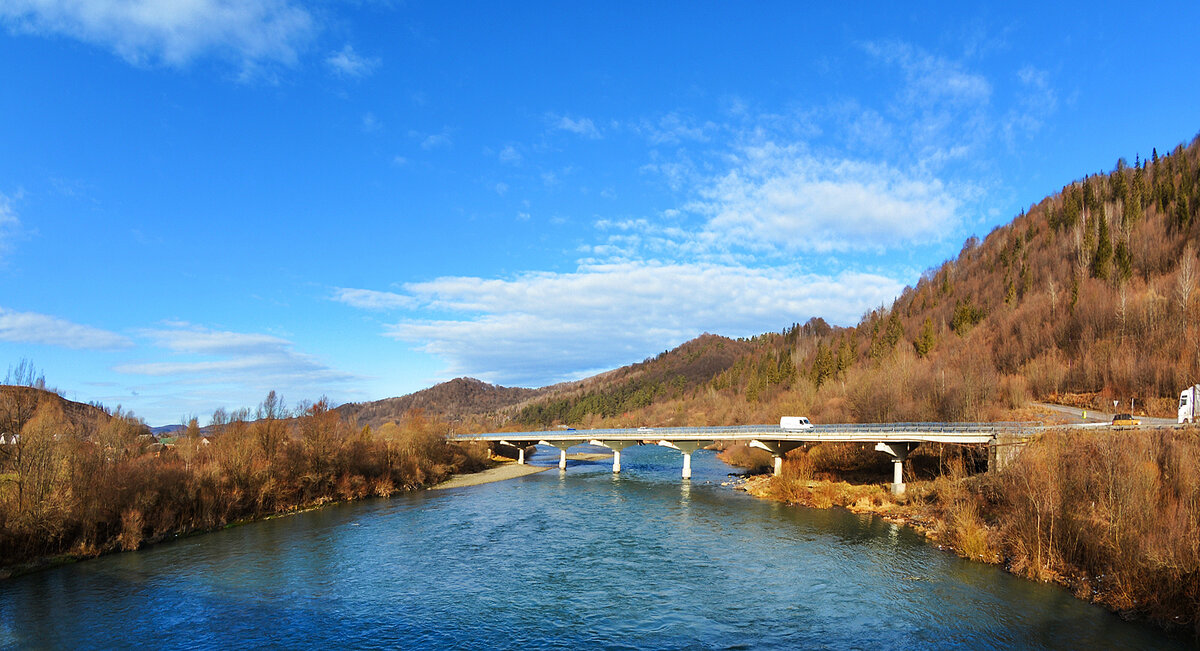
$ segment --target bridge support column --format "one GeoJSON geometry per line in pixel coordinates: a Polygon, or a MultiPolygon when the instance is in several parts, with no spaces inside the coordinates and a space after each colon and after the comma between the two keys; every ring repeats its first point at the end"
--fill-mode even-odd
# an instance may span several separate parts
{"type": "Polygon", "coordinates": [[[620,473],[621,469],[621,454],[622,450],[633,445],[639,445],[640,441],[630,440],[594,440],[589,443],[606,447],[613,450],[613,473],[620,473]]]}
{"type": "Polygon", "coordinates": [[[903,495],[906,489],[903,479],[903,464],[911,450],[915,445],[911,443],[885,443],[881,442],[876,445],[875,449],[890,454],[893,458],[893,476],[892,493],[896,495],[903,495]]]}
{"type": "Polygon", "coordinates": [[[540,440],[539,443],[549,445],[560,449],[560,457],[558,466],[560,470],[566,470],[567,451],[571,446],[584,442],[576,440],[540,440]]]}
{"type": "Polygon", "coordinates": [[[800,441],[770,440],[752,440],[749,444],[750,446],[765,450],[772,454],[774,461],[774,476],[781,476],[783,457],[790,451],[804,445],[804,442],[800,441]]]}
{"type": "Polygon", "coordinates": [[[683,462],[682,479],[690,479],[692,475],[691,462],[691,454],[697,450],[712,444],[712,440],[694,440],[672,441],[662,440],[657,444],[676,449],[683,453],[683,462]]]}
{"type": "Polygon", "coordinates": [[[496,445],[517,449],[516,462],[519,465],[526,465],[526,458],[525,450],[532,442],[513,439],[500,439],[496,441],[496,445]]]}

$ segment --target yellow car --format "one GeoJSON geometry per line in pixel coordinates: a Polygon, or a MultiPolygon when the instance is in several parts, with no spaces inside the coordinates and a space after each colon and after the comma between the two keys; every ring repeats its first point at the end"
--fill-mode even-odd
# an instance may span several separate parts
{"type": "Polygon", "coordinates": [[[1124,414],[1118,414],[1114,416],[1112,423],[1113,426],[1135,426],[1140,425],[1140,420],[1135,419],[1132,415],[1126,413],[1124,414]]]}

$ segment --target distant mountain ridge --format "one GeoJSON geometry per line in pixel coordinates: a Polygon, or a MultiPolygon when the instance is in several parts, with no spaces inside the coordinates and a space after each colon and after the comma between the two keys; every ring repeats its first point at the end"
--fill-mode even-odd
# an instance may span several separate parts
{"type": "Polygon", "coordinates": [[[706,384],[736,364],[737,360],[754,348],[754,344],[711,334],[704,334],[657,356],[577,381],[567,382],[535,389],[493,385],[473,378],[457,378],[408,395],[369,402],[344,404],[336,409],[345,417],[357,419],[360,424],[374,427],[403,418],[410,410],[418,409],[428,415],[457,420],[479,416],[497,426],[513,419],[530,424],[547,423],[561,413],[610,415],[618,410],[634,409],[648,404],[658,397],[688,392],[706,384]]]}
{"type": "Polygon", "coordinates": [[[493,385],[474,378],[463,377],[454,379],[408,395],[361,403],[347,403],[336,409],[344,417],[357,420],[360,424],[377,427],[385,423],[398,420],[411,410],[420,410],[430,415],[454,418],[491,413],[522,402],[544,393],[548,389],[531,389],[493,385]]]}

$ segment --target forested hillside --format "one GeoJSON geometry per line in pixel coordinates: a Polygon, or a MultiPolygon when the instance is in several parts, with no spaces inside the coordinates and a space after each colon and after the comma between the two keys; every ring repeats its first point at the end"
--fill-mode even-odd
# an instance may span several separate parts
{"type": "Polygon", "coordinates": [[[492,413],[547,393],[549,389],[532,389],[505,387],[489,384],[473,378],[457,378],[408,395],[363,403],[348,403],[335,409],[344,418],[376,428],[386,423],[402,420],[411,410],[419,410],[430,416],[460,419],[492,413]]]}
{"type": "MultiPolygon", "coordinates": [[[[528,425],[589,423],[681,425],[769,422],[784,413],[807,413],[823,421],[983,420],[1007,417],[1030,399],[1065,400],[1098,406],[1135,399],[1136,410],[1170,416],[1180,388],[1200,380],[1200,324],[1195,317],[1200,227],[1200,138],[1163,156],[1152,150],[1150,159],[1118,160],[1112,171],[1083,177],[1037,203],[982,239],[969,238],[958,257],[929,270],[890,305],[868,312],[854,328],[835,328],[816,317],[804,325],[746,340],[700,339],[659,358],[680,359],[726,344],[722,356],[684,374],[665,368],[631,377],[613,377],[576,396],[539,399],[521,410],[516,420],[528,425]]],[[[618,372],[631,374],[639,365],[618,372]]]]}

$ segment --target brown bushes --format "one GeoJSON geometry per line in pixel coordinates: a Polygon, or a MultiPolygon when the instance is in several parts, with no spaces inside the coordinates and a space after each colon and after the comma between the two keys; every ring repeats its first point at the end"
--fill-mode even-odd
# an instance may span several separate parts
{"type": "Polygon", "coordinates": [[[1083,575],[1100,592],[1101,600],[1115,608],[1134,611],[1163,623],[1200,627],[1200,471],[1195,460],[1200,457],[1200,437],[1195,429],[1091,433],[1070,431],[1047,434],[1042,440],[1026,449],[1017,462],[1000,475],[1004,499],[998,510],[1006,548],[1015,571],[1039,579],[1083,575]]]}
{"type": "Polygon", "coordinates": [[[154,451],[143,423],[121,413],[101,424],[84,424],[89,436],[77,435],[55,401],[47,401],[25,422],[20,441],[0,469],[0,563],[6,565],[64,552],[86,555],[117,549],[136,549],[144,542],[334,500],[346,500],[394,493],[398,487],[415,488],[441,480],[454,472],[479,469],[487,465],[487,446],[447,444],[445,424],[412,413],[400,423],[386,425],[377,433],[340,419],[324,400],[304,407],[294,419],[283,410],[282,402],[272,395],[259,411],[268,421],[246,422],[244,414],[217,418],[211,439],[200,438],[198,428],[189,428],[172,446],[154,451]]]}

